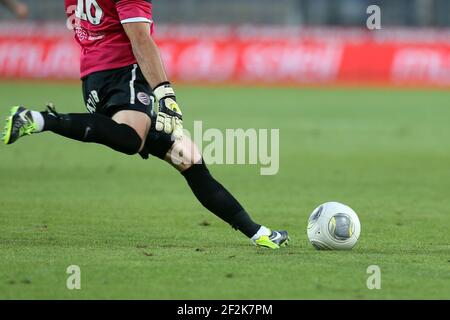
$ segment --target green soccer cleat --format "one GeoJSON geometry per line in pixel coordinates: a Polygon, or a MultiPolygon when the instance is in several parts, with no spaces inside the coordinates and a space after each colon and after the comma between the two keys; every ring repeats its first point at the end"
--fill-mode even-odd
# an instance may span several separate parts
{"type": "Polygon", "coordinates": [[[30,135],[37,130],[37,125],[33,119],[31,111],[23,107],[19,106],[11,107],[10,116],[6,120],[6,124],[3,133],[2,139],[6,145],[12,144],[20,138],[26,135],[30,135]]]}
{"type": "Polygon", "coordinates": [[[257,246],[269,248],[274,249],[278,249],[281,247],[287,246],[290,240],[290,238],[287,231],[272,231],[271,235],[270,236],[266,235],[262,236],[254,241],[254,244],[257,246]]]}

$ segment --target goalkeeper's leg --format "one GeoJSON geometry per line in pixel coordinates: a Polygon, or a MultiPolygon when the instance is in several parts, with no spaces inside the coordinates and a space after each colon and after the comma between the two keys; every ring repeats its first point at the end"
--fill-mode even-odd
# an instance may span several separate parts
{"type": "Polygon", "coordinates": [[[144,113],[131,110],[125,110],[117,112],[112,119],[100,114],[58,114],[51,106],[47,112],[40,112],[29,110],[23,107],[15,107],[11,109],[11,115],[8,117],[4,133],[4,143],[11,144],[26,135],[33,134],[45,131],[50,131],[68,138],[84,142],[95,143],[102,144],[120,152],[131,155],[138,153],[142,148],[149,130],[150,124],[150,118],[144,113]]]}
{"type": "Polygon", "coordinates": [[[275,249],[287,245],[289,238],[286,231],[272,231],[268,228],[253,221],[251,217],[241,205],[228,190],[223,187],[218,181],[213,178],[205,164],[202,160],[202,156],[195,144],[188,137],[183,137],[183,139],[175,142],[173,146],[166,156],[166,161],[173,165],[183,175],[194,194],[199,201],[204,207],[251,239],[254,244],[275,249]]]}

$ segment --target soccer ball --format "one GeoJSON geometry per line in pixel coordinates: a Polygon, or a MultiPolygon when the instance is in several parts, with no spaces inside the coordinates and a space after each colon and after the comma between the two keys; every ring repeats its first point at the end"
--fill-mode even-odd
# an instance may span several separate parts
{"type": "Polygon", "coordinates": [[[357,242],[360,235],[361,227],[359,219],[356,213],[350,207],[338,202],[327,202],[316,208],[309,217],[307,232],[309,240],[314,247],[319,250],[348,250],[353,248],[357,242]]]}

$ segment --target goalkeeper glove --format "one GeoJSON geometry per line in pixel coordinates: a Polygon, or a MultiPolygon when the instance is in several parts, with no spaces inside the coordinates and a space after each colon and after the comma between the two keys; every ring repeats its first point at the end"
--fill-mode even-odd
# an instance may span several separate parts
{"type": "Polygon", "coordinates": [[[161,132],[163,131],[167,134],[172,134],[175,139],[181,139],[183,135],[182,114],[181,110],[176,101],[175,93],[169,82],[164,82],[155,87],[153,91],[159,105],[159,109],[157,117],[155,126],[156,130],[161,132]]]}

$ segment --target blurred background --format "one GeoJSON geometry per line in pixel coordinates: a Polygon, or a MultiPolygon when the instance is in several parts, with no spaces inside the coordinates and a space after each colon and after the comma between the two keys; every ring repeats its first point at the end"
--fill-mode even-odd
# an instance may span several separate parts
{"type": "MultiPolygon", "coordinates": [[[[450,83],[450,0],[226,0],[171,0],[153,2],[156,31],[155,36],[161,48],[168,71],[172,79],[184,82],[216,83],[285,84],[364,84],[438,86],[448,87],[450,83]],[[366,23],[370,15],[366,9],[371,5],[378,5],[381,10],[381,30],[369,30],[366,23]]],[[[72,35],[65,26],[64,0],[21,0],[28,8],[28,19],[20,19],[4,6],[0,6],[0,78],[25,78],[78,79],[78,50],[71,39],[72,35]]]]}
{"type": "MultiPolygon", "coordinates": [[[[450,0],[279,0],[275,1],[271,0],[172,0],[169,1],[154,1],[156,21],[167,23],[182,23],[195,24],[199,23],[240,24],[254,23],[261,24],[292,25],[332,25],[359,26],[365,22],[366,18],[365,9],[370,5],[381,5],[385,11],[383,17],[384,25],[409,26],[433,26],[448,27],[450,23],[450,0]]],[[[63,20],[64,0],[21,0],[28,5],[31,12],[30,17],[34,20],[63,20]]],[[[2,8],[0,15],[1,19],[12,19],[14,16],[2,8]]]]}

